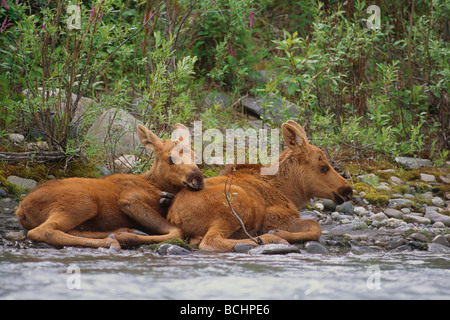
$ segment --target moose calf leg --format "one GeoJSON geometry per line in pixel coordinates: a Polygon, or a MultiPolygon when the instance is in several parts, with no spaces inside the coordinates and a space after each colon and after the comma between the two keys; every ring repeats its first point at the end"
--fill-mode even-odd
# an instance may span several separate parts
{"type": "Polygon", "coordinates": [[[119,205],[122,211],[131,218],[146,229],[159,235],[139,235],[135,233],[123,232],[115,234],[117,239],[121,244],[128,245],[134,245],[158,243],[167,240],[176,238],[183,239],[184,235],[183,231],[178,227],[171,224],[157,212],[146,204],[145,198],[143,199],[138,195],[134,193],[130,193],[119,200],[119,205]]]}
{"type": "Polygon", "coordinates": [[[282,238],[286,240],[290,243],[294,243],[304,241],[316,241],[320,239],[321,233],[321,229],[319,224],[316,220],[310,219],[300,219],[296,218],[296,220],[286,228],[288,230],[283,230],[282,228],[271,231],[271,233],[282,238]]]}

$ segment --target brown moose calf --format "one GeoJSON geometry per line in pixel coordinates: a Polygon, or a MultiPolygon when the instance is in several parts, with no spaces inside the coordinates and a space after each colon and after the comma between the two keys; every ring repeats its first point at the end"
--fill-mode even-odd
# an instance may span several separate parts
{"type": "MultiPolygon", "coordinates": [[[[141,142],[146,149],[155,151],[154,163],[150,170],[142,175],[116,174],[99,179],[71,178],[47,182],[35,188],[20,204],[16,214],[20,223],[29,231],[27,237],[33,241],[44,242],[55,247],[70,246],[99,247],[111,247],[120,248],[120,245],[134,245],[155,243],[174,238],[183,238],[182,229],[171,224],[159,214],[161,191],[175,193],[185,187],[191,190],[201,190],[204,185],[203,174],[195,164],[183,164],[175,165],[171,150],[182,140],[162,140],[145,127],[138,125],[138,134],[141,142]]],[[[187,130],[184,126],[177,124],[176,127],[187,130]]],[[[195,154],[191,151],[192,160],[195,154]]]]}
{"type": "Polygon", "coordinates": [[[306,204],[311,197],[319,197],[331,199],[339,204],[351,198],[353,192],[348,182],[343,178],[330,166],[324,153],[318,148],[309,143],[303,128],[292,120],[282,125],[283,139],[288,148],[279,156],[279,167],[276,175],[260,175],[261,166],[249,165],[230,166],[222,175],[206,179],[204,189],[197,192],[182,190],[173,201],[167,216],[168,221],[183,228],[184,235],[200,241],[199,249],[215,251],[231,251],[236,244],[244,243],[256,245],[244,232],[239,221],[233,214],[229,205],[226,201],[226,193],[230,198],[231,206],[243,222],[248,233],[253,236],[259,235],[264,243],[276,243],[297,242],[307,240],[318,240],[321,235],[321,229],[317,221],[309,219],[300,219],[298,208],[306,204]],[[233,184],[225,188],[227,180],[233,184]]]}

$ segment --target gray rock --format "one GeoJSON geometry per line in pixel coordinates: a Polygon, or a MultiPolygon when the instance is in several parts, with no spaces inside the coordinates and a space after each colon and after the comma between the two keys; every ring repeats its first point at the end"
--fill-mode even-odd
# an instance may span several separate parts
{"type": "Polygon", "coordinates": [[[428,245],[428,250],[429,252],[438,253],[450,253],[450,248],[441,244],[437,243],[431,243],[429,244],[428,245]]]}
{"type": "Polygon", "coordinates": [[[364,175],[361,175],[357,176],[358,180],[359,180],[364,183],[371,184],[369,185],[375,186],[379,184],[379,181],[378,176],[377,176],[374,174],[368,174],[364,175]]]}
{"type": "Polygon", "coordinates": [[[284,121],[283,116],[286,113],[294,117],[298,116],[298,106],[286,100],[280,98],[272,94],[268,99],[262,98],[257,97],[257,98],[248,97],[241,100],[242,105],[248,110],[258,116],[263,117],[270,119],[276,123],[280,124],[284,121]]]}
{"type": "Polygon", "coordinates": [[[293,253],[297,253],[301,252],[299,248],[293,245],[279,244],[264,244],[266,245],[261,245],[249,250],[248,253],[251,254],[255,255],[262,254],[284,254],[293,253]]]}
{"type": "Polygon", "coordinates": [[[446,206],[445,205],[445,204],[444,200],[438,197],[434,197],[431,199],[433,206],[442,207],[446,206]]]}
{"type": "Polygon", "coordinates": [[[433,175],[422,173],[420,173],[421,180],[425,182],[433,182],[435,181],[435,177],[433,175]]]}
{"type": "Polygon", "coordinates": [[[450,216],[448,216],[438,213],[435,211],[428,210],[429,207],[428,206],[425,214],[424,217],[430,219],[433,223],[437,222],[441,222],[448,227],[450,227],[450,216]]]}
{"type": "Polygon", "coordinates": [[[6,191],[7,190],[5,190],[1,188],[0,189],[0,198],[6,198],[8,195],[6,191]]]}
{"type": "Polygon", "coordinates": [[[443,245],[447,247],[450,247],[450,244],[446,238],[442,235],[438,235],[430,242],[435,243],[437,243],[443,245]]]}
{"type": "Polygon", "coordinates": [[[395,249],[403,245],[405,245],[406,241],[400,236],[395,236],[392,240],[388,240],[387,244],[391,249],[395,249]]]}
{"type": "Polygon", "coordinates": [[[390,208],[394,208],[396,209],[405,207],[409,207],[413,205],[413,203],[411,200],[407,199],[402,199],[390,199],[388,203],[388,205],[390,208]]]}
{"type": "Polygon", "coordinates": [[[384,212],[384,214],[388,217],[398,219],[403,219],[403,217],[404,213],[398,210],[391,208],[387,208],[384,212]]]}
{"type": "Polygon", "coordinates": [[[242,243],[237,243],[233,248],[233,252],[240,253],[246,253],[250,250],[256,247],[252,244],[242,243]]]}
{"type": "Polygon", "coordinates": [[[371,220],[376,221],[382,221],[387,219],[387,217],[384,213],[380,212],[380,213],[375,214],[370,217],[371,220]]]}
{"type": "Polygon", "coordinates": [[[333,211],[335,210],[337,205],[336,204],[335,202],[329,199],[322,199],[322,203],[324,206],[324,210],[333,211]]]}
{"type": "Polygon", "coordinates": [[[22,241],[26,239],[26,236],[23,231],[18,231],[20,232],[9,232],[5,234],[5,238],[11,241],[22,241]]]}
{"type": "Polygon", "coordinates": [[[435,222],[432,227],[436,229],[443,228],[445,228],[445,226],[442,222],[438,221],[439,222],[435,222]]]}
{"type": "Polygon", "coordinates": [[[157,252],[161,255],[188,255],[192,253],[188,250],[179,246],[171,244],[163,243],[165,244],[162,244],[158,247],[157,252]]]}
{"type": "Polygon", "coordinates": [[[113,108],[105,111],[98,117],[92,126],[88,131],[88,135],[91,135],[96,142],[101,146],[113,144],[115,147],[115,155],[132,154],[140,143],[137,133],[137,125],[141,123],[125,110],[113,108]]]}
{"type": "Polygon", "coordinates": [[[424,235],[420,233],[414,233],[412,234],[411,234],[408,238],[412,239],[425,243],[429,242],[428,238],[424,235]]]}
{"type": "Polygon", "coordinates": [[[433,164],[430,160],[426,159],[415,158],[405,157],[396,157],[395,159],[397,163],[408,169],[417,169],[421,167],[429,167],[433,165],[433,164]]]}
{"type": "Polygon", "coordinates": [[[101,172],[103,176],[107,176],[111,175],[111,172],[107,168],[103,166],[97,165],[96,168],[101,172]]]}
{"type": "Polygon", "coordinates": [[[355,206],[353,210],[354,214],[359,215],[357,216],[362,216],[366,214],[368,212],[365,208],[360,206],[355,206]]]}
{"type": "Polygon", "coordinates": [[[15,143],[20,143],[24,141],[25,139],[25,137],[21,134],[13,133],[8,135],[9,140],[10,140],[15,143]]]}
{"type": "Polygon", "coordinates": [[[353,214],[354,208],[351,202],[345,202],[336,207],[336,211],[351,215],[353,214]]]}
{"type": "Polygon", "coordinates": [[[402,184],[402,185],[404,184],[403,180],[395,176],[391,176],[390,179],[391,181],[397,184],[402,184]]]}
{"type": "Polygon", "coordinates": [[[432,221],[428,218],[419,216],[412,215],[410,214],[406,214],[403,216],[403,220],[406,222],[411,223],[426,224],[430,224],[431,222],[432,221]]]}
{"type": "Polygon", "coordinates": [[[314,241],[310,241],[305,244],[305,249],[308,253],[319,254],[327,254],[329,253],[328,249],[318,242],[314,241]]]}
{"type": "Polygon", "coordinates": [[[31,179],[27,179],[18,177],[13,175],[12,175],[7,178],[7,181],[24,189],[32,189],[36,187],[37,186],[37,182],[31,179]]]}

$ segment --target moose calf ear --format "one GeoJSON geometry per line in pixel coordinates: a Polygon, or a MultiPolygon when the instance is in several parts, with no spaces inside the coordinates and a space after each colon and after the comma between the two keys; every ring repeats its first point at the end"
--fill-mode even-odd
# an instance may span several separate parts
{"type": "Polygon", "coordinates": [[[138,125],[137,129],[139,138],[141,142],[141,143],[145,148],[146,149],[150,151],[155,151],[155,149],[159,148],[162,143],[162,139],[158,137],[151,131],[145,127],[141,125],[138,125]]]}
{"type": "Polygon", "coordinates": [[[190,133],[188,128],[182,124],[178,123],[177,122],[174,126],[174,130],[172,134],[172,140],[178,140],[183,143],[185,144],[189,144],[190,142],[190,133]]]}
{"type": "Polygon", "coordinates": [[[300,127],[300,129],[296,126],[299,126],[298,124],[293,125],[291,122],[287,122],[282,125],[282,129],[283,139],[288,148],[292,150],[296,150],[300,151],[303,147],[304,149],[308,143],[308,139],[306,137],[305,131],[300,127]]]}

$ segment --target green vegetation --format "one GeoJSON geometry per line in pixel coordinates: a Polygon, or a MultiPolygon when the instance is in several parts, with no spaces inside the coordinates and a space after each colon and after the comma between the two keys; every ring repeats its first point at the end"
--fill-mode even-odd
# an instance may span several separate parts
{"type": "MultiPolygon", "coordinates": [[[[280,127],[266,115],[275,110],[273,97],[297,105],[295,113],[284,108],[276,110],[282,121],[293,119],[305,127],[312,143],[326,149],[333,160],[374,158],[389,161],[398,155],[428,157],[440,167],[449,158],[449,124],[450,34],[449,27],[450,2],[445,0],[347,1],[339,1],[195,0],[143,1],[131,0],[35,1],[31,2],[6,0],[0,8],[0,151],[19,151],[15,145],[5,142],[7,133],[24,133],[27,142],[46,141],[50,150],[61,150],[67,155],[62,167],[80,156],[84,162],[112,166],[103,146],[94,145],[86,133],[99,114],[111,108],[124,109],[162,136],[177,122],[189,124],[202,119],[204,129],[249,126],[249,120],[240,103],[245,96],[263,97],[264,123],[269,126],[280,127]],[[373,3],[380,7],[380,29],[368,28],[366,22],[372,14],[366,10],[373,3]],[[80,29],[71,29],[77,12],[67,10],[69,4],[80,6],[80,29]],[[226,93],[230,103],[204,103],[217,93],[226,93]]],[[[137,172],[146,166],[138,164],[137,172]]],[[[379,196],[377,202],[386,202],[379,196]]]]}

